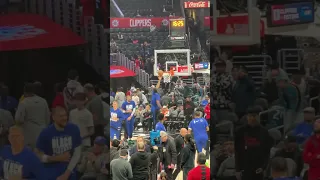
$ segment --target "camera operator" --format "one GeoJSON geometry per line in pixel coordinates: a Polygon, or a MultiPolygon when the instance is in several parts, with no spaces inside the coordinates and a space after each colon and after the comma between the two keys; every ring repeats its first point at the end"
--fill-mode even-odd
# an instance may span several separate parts
{"type": "Polygon", "coordinates": [[[129,162],[130,162],[132,168],[133,176],[132,180],[148,180],[149,172],[148,172],[150,164],[150,162],[156,160],[158,156],[157,152],[158,148],[159,147],[155,146],[153,147],[154,151],[151,155],[150,153],[145,151],[145,144],[143,141],[137,143],[137,152],[132,155],[129,162]]]}
{"type": "Polygon", "coordinates": [[[165,132],[161,130],[160,134],[162,145],[162,150],[160,154],[160,160],[162,164],[163,166],[164,164],[164,169],[167,174],[168,180],[174,180],[173,177],[173,171],[177,163],[177,153],[175,144],[174,139],[165,132]]]}
{"type": "Polygon", "coordinates": [[[136,140],[137,144],[137,145],[131,148],[129,152],[129,153],[131,157],[134,153],[138,152],[138,144],[140,143],[144,143],[144,151],[150,153],[151,151],[150,146],[146,143],[144,138],[142,136],[138,136],[136,140]]]}
{"type": "Polygon", "coordinates": [[[183,149],[184,145],[184,138],[188,132],[186,128],[181,128],[180,130],[180,134],[175,138],[175,142],[177,153],[177,168],[173,174],[173,179],[177,179],[176,178],[180,172],[181,170],[181,150],[183,149]]]}
{"type": "Polygon", "coordinates": [[[116,139],[115,139],[111,141],[110,142],[110,160],[113,161],[111,160],[115,159],[119,158],[120,141],[116,139]]]}

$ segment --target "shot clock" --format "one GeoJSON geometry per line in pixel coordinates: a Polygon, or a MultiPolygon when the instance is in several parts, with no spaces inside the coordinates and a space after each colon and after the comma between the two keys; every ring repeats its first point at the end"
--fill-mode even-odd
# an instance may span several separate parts
{"type": "Polygon", "coordinates": [[[184,40],[185,38],[185,31],[186,33],[185,24],[185,20],[183,19],[170,19],[170,39],[173,40],[184,40]]]}

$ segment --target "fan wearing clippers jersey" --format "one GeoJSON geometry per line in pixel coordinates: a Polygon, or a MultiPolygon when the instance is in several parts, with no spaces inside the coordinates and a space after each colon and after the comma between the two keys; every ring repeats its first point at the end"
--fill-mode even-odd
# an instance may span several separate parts
{"type": "Polygon", "coordinates": [[[202,152],[203,149],[205,149],[208,139],[208,135],[207,131],[209,131],[209,127],[207,121],[203,118],[201,116],[201,112],[197,111],[194,114],[194,118],[190,123],[188,127],[189,131],[189,133],[193,132],[194,137],[197,149],[198,152],[202,152]]]}
{"type": "Polygon", "coordinates": [[[206,161],[206,155],[203,153],[199,153],[197,159],[198,166],[194,168],[190,171],[189,171],[188,175],[188,179],[186,180],[210,180],[210,168],[209,168],[205,165],[206,161]]]}
{"type": "Polygon", "coordinates": [[[124,119],[125,118],[123,113],[121,109],[118,108],[118,103],[117,101],[113,101],[112,108],[110,108],[110,139],[114,139],[116,136],[116,139],[120,140],[121,138],[121,132],[122,122],[124,119]]]}
{"type": "Polygon", "coordinates": [[[128,135],[128,139],[131,140],[133,134],[134,126],[135,116],[134,116],[136,108],[136,105],[134,101],[132,101],[132,98],[129,94],[127,97],[127,101],[125,101],[122,105],[121,109],[124,111],[124,115],[126,122],[126,128],[128,135]]]}

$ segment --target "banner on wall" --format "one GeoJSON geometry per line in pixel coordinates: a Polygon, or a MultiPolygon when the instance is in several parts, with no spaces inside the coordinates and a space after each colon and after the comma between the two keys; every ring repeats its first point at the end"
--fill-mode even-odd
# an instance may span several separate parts
{"type": "MultiPolygon", "coordinates": [[[[169,26],[169,18],[167,17],[157,17],[155,18],[111,18],[110,21],[110,28],[145,28],[156,27],[158,28],[162,26],[169,26]]],[[[227,28],[231,25],[234,29],[234,31],[233,31],[235,35],[243,35],[248,32],[248,16],[244,15],[243,16],[239,16],[223,17],[218,18],[218,34],[226,34],[227,32],[227,28]]],[[[212,18],[210,17],[205,17],[204,22],[204,26],[213,28],[212,18]]],[[[260,27],[261,26],[260,30],[261,29],[260,33],[263,38],[264,34],[264,23],[261,19],[260,27]]],[[[177,20],[177,17],[172,18],[177,20]]]]}
{"type": "MultiPolygon", "coordinates": [[[[233,34],[236,35],[244,35],[248,34],[248,17],[247,15],[243,15],[241,16],[232,16],[220,17],[216,20],[218,20],[217,25],[218,25],[217,32],[219,34],[231,34],[229,33],[228,32],[228,28],[232,27],[233,29],[233,34]]],[[[213,22],[212,17],[205,17],[204,24],[206,26],[210,26],[210,29],[213,29],[213,22]]],[[[265,25],[263,21],[261,19],[260,24],[260,33],[261,37],[264,37],[265,31],[265,25]]]]}
{"type": "Polygon", "coordinates": [[[144,28],[154,26],[156,27],[167,26],[169,25],[169,18],[155,17],[157,18],[110,18],[110,28],[144,28]]]}
{"type": "Polygon", "coordinates": [[[291,25],[304,24],[306,24],[314,22],[314,16],[315,10],[313,1],[308,2],[286,3],[285,3],[269,5],[267,9],[267,22],[269,27],[275,27],[291,25]]]}
{"type": "Polygon", "coordinates": [[[196,2],[190,1],[186,2],[184,2],[184,8],[187,9],[191,9],[206,8],[210,8],[210,1],[198,1],[196,2]]]}

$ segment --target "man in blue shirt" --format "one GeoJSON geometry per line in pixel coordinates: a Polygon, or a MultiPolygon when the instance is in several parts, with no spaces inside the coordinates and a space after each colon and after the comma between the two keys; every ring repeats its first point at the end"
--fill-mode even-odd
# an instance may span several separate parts
{"type": "Polygon", "coordinates": [[[126,121],[126,128],[129,141],[130,140],[131,140],[133,134],[134,126],[135,116],[134,116],[136,108],[135,102],[133,101],[130,95],[127,96],[127,101],[124,102],[121,107],[124,112],[124,116],[126,121]]]}
{"type": "Polygon", "coordinates": [[[155,127],[155,131],[165,131],[166,133],[166,127],[165,129],[164,122],[165,118],[164,113],[163,115],[162,113],[158,115],[159,122],[157,123],[155,127]]]}
{"type": "Polygon", "coordinates": [[[7,179],[21,179],[44,180],[48,180],[43,165],[39,159],[34,152],[30,149],[24,146],[24,142],[23,129],[19,126],[14,126],[10,127],[9,134],[9,140],[11,145],[6,146],[2,148],[0,154],[1,158],[1,165],[2,169],[0,172],[0,177],[7,179]]]}
{"type": "Polygon", "coordinates": [[[122,122],[124,119],[124,115],[122,111],[118,106],[118,101],[113,101],[112,106],[112,108],[110,108],[110,139],[116,139],[120,140],[121,138],[121,132],[122,122]]]}
{"type": "Polygon", "coordinates": [[[190,123],[188,127],[189,131],[189,133],[193,132],[194,137],[198,153],[202,152],[206,147],[208,139],[208,135],[207,131],[209,131],[209,127],[207,121],[203,118],[201,116],[201,112],[197,111],[194,114],[194,118],[190,123]]]}
{"type": "Polygon", "coordinates": [[[82,140],[80,135],[80,131],[77,125],[68,122],[68,118],[67,113],[65,109],[61,107],[56,107],[52,113],[53,123],[47,128],[43,130],[38,138],[36,148],[37,152],[41,158],[42,162],[45,163],[46,173],[50,176],[49,180],[76,180],[74,169],[78,163],[80,159],[81,155],[81,146],[82,140]]]}
{"type": "MultiPolygon", "coordinates": [[[[160,104],[161,100],[160,95],[157,91],[157,88],[154,88],[152,93],[151,106],[151,110],[153,117],[153,126],[151,127],[154,127],[156,123],[155,124],[156,120],[156,119],[160,112],[160,109],[162,109],[161,102],[160,104]]],[[[150,132],[153,129],[149,129],[150,132]]]]}
{"type": "Polygon", "coordinates": [[[312,107],[308,107],[304,109],[304,122],[298,124],[294,130],[293,131],[293,137],[294,135],[297,139],[297,142],[298,144],[302,144],[313,134],[314,128],[313,126],[315,118],[315,109],[312,107]]]}

